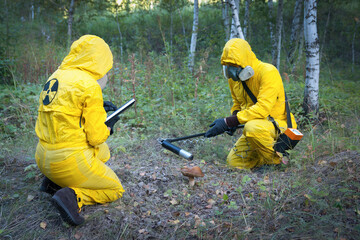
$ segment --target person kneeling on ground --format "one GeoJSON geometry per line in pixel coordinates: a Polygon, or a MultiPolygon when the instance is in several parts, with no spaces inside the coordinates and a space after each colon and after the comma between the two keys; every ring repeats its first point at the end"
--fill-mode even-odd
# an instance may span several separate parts
{"type": "MultiPolygon", "coordinates": [[[[278,71],[273,65],[262,62],[257,59],[250,46],[245,40],[235,38],[228,41],[224,47],[221,59],[221,63],[224,69],[224,74],[228,81],[233,101],[233,105],[231,109],[232,116],[215,120],[210,126],[211,128],[206,132],[205,137],[213,137],[227,131],[234,132],[239,124],[245,124],[242,135],[231,150],[227,158],[227,162],[230,166],[242,169],[251,169],[265,165],[280,164],[282,155],[274,151],[274,144],[279,135],[276,128],[283,132],[287,129],[287,117],[285,107],[285,94],[282,80],[278,71]],[[245,84],[248,87],[257,100],[255,104],[246,90],[245,84]]],[[[291,113],[291,120],[293,128],[296,128],[296,121],[291,113]]]]}
{"type": "Polygon", "coordinates": [[[107,116],[106,111],[116,111],[116,106],[110,102],[103,102],[102,91],[107,81],[107,72],[113,67],[113,58],[110,48],[101,38],[91,35],[84,35],[72,44],[70,52],[64,59],[61,65],[50,77],[45,84],[43,90],[40,95],[38,113],[35,130],[39,140],[35,155],[36,162],[41,172],[46,175],[39,190],[53,195],[52,201],[59,211],[63,220],[72,225],[78,225],[83,223],[84,219],[79,213],[83,205],[101,204],[114,201],[122,197],[124,190],[119,179],[112,169],[104,164],[110,159],[110,152],[108,146],[105,142],[113,130],[113,126],[119,118],[106,125],[105,121],[107,116]]]}

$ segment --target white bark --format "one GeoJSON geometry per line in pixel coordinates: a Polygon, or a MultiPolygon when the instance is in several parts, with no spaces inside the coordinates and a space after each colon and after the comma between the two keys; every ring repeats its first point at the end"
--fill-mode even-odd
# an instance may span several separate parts
{"type": "Polygon", "coordinates": [[[303,107],[306,114],[313,113],[317,114],[319,107],[319,75],[320,71],[319,58],[319,42],[317,30],[317,0],[305,0],[304,17],[304,32],[305,40],[306,62],[306,73],[304,94],[304,98],[303,107]]]}
{"type": "Polygon", "coordinates": [[[192,72],[194,67],[195,54],[197,38],[198,28],[198,10],[199,12],[198,4],[198,0],[194,0],[194,15],[193,24],[191,41],[190,50],[189,61],[188,66],[190,71],[192,72]]]}
{"type": "Polygon", "coordinates": [[[235,27],[237,34],[237,36],[235,35],[231,35],[230,38],[236,37],[242,38],[240,39],[245,39],[244,36],[241,26],[239,18],[238,9],[236,5],[235,0],[229,0],[229,3],[232,10],[232,18],[234,25],[235,23],[235,27]]]}
{"type": "Polygon", "coordinates": [[[31,13],[31,21],[35,20],[34,19],[34,3],[32,0],[30,9],[31,13]]]}
{"type": "MultiPolygon", "coordinates": [[[[229,39],[236,38],[238,38],[239,37],[238,32],[236,28],[236,22],[235,24],[234,14],[232,10],[231,19],[231,24],[230,35],[229,39]]],[[[234,0],[237,11],[236,11],[239,16],[239,0],[234,0]]],[[[232,0],[227,0],[227,4],[228,3],[230,7],[231,5],[230,1],[232,0]]]]}

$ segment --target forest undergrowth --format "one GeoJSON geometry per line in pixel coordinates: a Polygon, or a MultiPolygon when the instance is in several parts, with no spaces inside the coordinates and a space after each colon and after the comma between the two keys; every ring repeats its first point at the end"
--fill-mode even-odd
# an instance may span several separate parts
{"type": "Polygon", "coordinates": [[[160,138],[179,137],[204,132],[213,120],[228,115],[232,102],[226,79],[222,78],[221,66],[204,55],[193,75],[173,64],[168,56],[156,56],[151,54],[141,61],[134,55],[130,56],[127,64],[116,63],[110,74],[111,81],[104,92],[104,100],[112,100],[118,107],[131,98],[136,97],[136,105],[121,115],[114,134],[107,141],[111,149],[112,156],[108,163],[118,175],[126,191],[122,199],[105,205],[85,206],[80,213],[87,219],[84,225],[72,227],[62,222],[59,215],[50,202],[51,196],[38,191],[42,176],[35,164],[34,155],[37,140],[34,132],[38,97],[46,77],[37,82],[25,83],[18,78],[12,86],[1,85],[0,98],[0,177],[0,239],[191,239],[356,239],[360,232],[360,190],[359,109],[359,85],[354,73],[351,77],[346,71],[340,72],[323,68],[320,78],[320,112],[318,117],[304,118],[301,108],[304,85],[302,70],[284,78],[284,85],[300,129],[305,134],[304,138],[290,154],[290,164],[251,171],[232,169],[226,165],[226,155],[241,133],[241,129],[233,136],[223,135],[210,139],[197,138],[186,142],[178,142],[180,146],[194,154],[194,161],[188,161],[162,148],[158,142],[160,138]],[[206,176],[197,179],[194,187],[189,186],[188,179],[180,174],[180,167],[199,165],[206,176]]]}

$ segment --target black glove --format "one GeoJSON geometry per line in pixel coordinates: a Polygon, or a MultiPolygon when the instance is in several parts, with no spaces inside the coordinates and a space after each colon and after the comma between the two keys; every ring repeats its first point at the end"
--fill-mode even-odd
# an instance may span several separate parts
{"type": "Polygon", "coordinates": [[[104,124],[108,125],[106,126],[111,128],[110,133],[110,135],[112,135],[114,131],[113,132],[113,128],[116,122],[120,119],[119,116],[115,116],[117,117],[113,117],[113,118],[104,124]]]}
{"type": "Polygon", "coordinates": [[[103,106],[106,112],[113,111],[117,110],[116,104],[115,106],[111,101],[104,101],[103,106]]]}
{"type": "Polygon", "coordinates": [[[228,135],[233,136],[233,135],[237,129],[237,127],[230,127],[226,132],[228,135]]]}
{"type": "Polygon", "coordinates": [[[221,118],[216,120],[208,127],[211,127],[211,129],[206,132],[204,136],[208,138],[209,137],[213,137],[218,135],[224,133],[224,132],[229,130],[229,128],[225,122],[224,118],[221,118]]]}

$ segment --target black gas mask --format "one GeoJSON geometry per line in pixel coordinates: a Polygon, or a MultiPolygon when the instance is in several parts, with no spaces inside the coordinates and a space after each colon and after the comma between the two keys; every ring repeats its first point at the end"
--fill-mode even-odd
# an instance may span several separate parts
{"type": "Polygon", "coordinates": [[[254,71],[251,66],[246,66],[245,68],[237,67],[233,66],[223,65],[223,69],[225,78],[229,79],[230,78],[234,81],[245,81],[252,77],[254,75],[254,71]]]}

